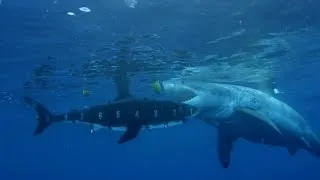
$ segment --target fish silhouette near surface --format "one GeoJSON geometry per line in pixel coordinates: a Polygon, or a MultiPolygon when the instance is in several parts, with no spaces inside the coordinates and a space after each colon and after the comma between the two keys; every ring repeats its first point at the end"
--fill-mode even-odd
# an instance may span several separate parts
{"type": "Polygon", "coordinates": [[[119,131],[124,131],[124,133],[118,141],[119,145],[133,139],[138,136],[140,129],[145,129],[164,128],[181,124],[190,119],[197,114],[197,108],[183,103],[177,103],[172,101],[147,99],[137,100],[135,99],[119,101],[108,104],[92,106],[81,110],[72,110],[68,112],[56,115],[52,113],[41,104],[29,97],[25,97],[24,102],[32,107],[36,111],[38,123],[36,130],[34,131],[34,135],[39,135],[47,128],[54,123],[65,122],[67,121],[75,123],[77,122],[82,123],[87,123],[92,125],[92,128],[97,127],[105,127],[111,130],[119,131]]]}

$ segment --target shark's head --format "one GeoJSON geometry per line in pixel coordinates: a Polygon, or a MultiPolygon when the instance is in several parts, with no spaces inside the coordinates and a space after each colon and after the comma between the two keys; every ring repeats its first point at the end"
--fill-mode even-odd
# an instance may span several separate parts
{"type": "Polygon", "coordinates": [[[161,82],[157,81],[156,85],[152,85],[157,92],[162,92],[167,95],[173,100],[180,102],[199,108],[201,111],[200,116],[207,118],[214,118],[218,117],[222,118],[230,116],[233,111],[233,103],[230,96],[227,91],[216,84],[211,84],[194,81],[185,81],[178,79],[172,79],[161,82]]]}
{"type": "Polygon", "coordinates": [[[156,82],[159,84],[157,86],[159,91],[163,92],[167,95],[172,99],[176,101],[185,103],[191,105],[196,106],[199,108],[209,107],[212,108],[216,107],[220,107],[224,104],[225,98],[225,96],[221,96],[221,95],[215,87],[208,87],[204,84],[199,82],[191,81],[184,81],[180,79],[176,78],[177,79],[172,79],[160,82],[156,82]]]}
{"type": "Polygon", "coordinates": [[[162,93],[169,97],[171,99],[175,101],[183,103],[200,96],[202,93],[203,95],[203,91],[199,91],[196,86],[190,86],[190,84],[186,85],[181,79],[175,78],[173,79],[172,79],[164,81],[157,81],[152,84],[152,88],[158,93],[162,93]]]}
{"type": "Polygon", "coordinates": [[[200,91],[199,93],[197,90],[185,85],[182,81],[175,79],[173,79],[171,80],[164,81],[160,82],[156,82],[158,83],[157,85],[159,89],[162,92],[166,94],[171,98],[176,101],[181,102],[185,102],[190,100],[200,95],[200,91]]]}

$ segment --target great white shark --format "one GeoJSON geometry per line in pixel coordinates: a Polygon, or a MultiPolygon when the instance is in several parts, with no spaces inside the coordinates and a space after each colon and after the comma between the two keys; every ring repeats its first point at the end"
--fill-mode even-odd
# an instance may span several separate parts
{"type": "Polygon", "coordinates": [[[268,93],[247,87],[235,85],[215,83],[204,83],[200,81],[185,81],[178,78],[174,78],[169,80],[158,82],[158,86],[167,94],[174,99],[199,108],[199,112],[198,117],[207,123],[216,127],[218,131],[217,150],[218,156],[220,163],[224,168],[228,168],[230,164],[230,158],[234,142],[241,138],[250,142],[288,148],[287,149],[292,156],[300,149],[305,149],[315,156],[320,156],[320,141],[313,131],[309,123],[296,111],[291,107],[268,93]]]}

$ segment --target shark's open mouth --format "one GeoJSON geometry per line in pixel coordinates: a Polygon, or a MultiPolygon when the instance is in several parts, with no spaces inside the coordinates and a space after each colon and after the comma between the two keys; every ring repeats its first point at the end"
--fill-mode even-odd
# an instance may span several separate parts
{"type": "Polygon", "coordinates": [[[162,81],[162,88],[165,92],[167,94],[171,97],[169,98],[173,98],[173,100],[175,100],[179,102],[184,102],[190,100],[198,95],[196,93],[193,89],[191,89],[183,84],[184,83],[168,81],[164,81],[163,83],[162,81]]]}

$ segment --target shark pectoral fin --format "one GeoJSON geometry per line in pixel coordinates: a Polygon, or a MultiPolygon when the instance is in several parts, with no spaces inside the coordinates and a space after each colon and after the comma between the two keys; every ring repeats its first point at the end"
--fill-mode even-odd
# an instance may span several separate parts
{"type": "Polygon", "coordinates": [[[270,126],[275,130],[281,135],[283,134],[281,132],[273,121],[266,118],[260,113],[257,111],[253,109],[247,108],[237,108],[238,111],[248,114],[269,125],[270,126]]]}
{"type": "Polygon", "coordinates": [[[134,122],[132,123],[131,123],[127,125],[127,129],[123,135],[122,135],[118,141],[118,144],[122,144],[133,139],[137,136],[139,132],[142,127],[142,125],[143,124],[134,122]]]}
{"type": "Polygon", "coordinates": [[[224,106],[220,108],[219,109],[217,112],[216,116],[220,117],[224,118],[222,117],[227,117],[231,116],[234,111],[233,107],[231,106],[224,106]]]}
{"type": "Polygon", "coordinates": [[[225,133],[220,130],[218,132],[218,143],[217,148],[219,161],[223,168],[228,168],[230,164],[231,150],[232,152],[233,147],[233,143],[235,140],[235,138],[231,137],[226,133],[225,133]]]}
{"type": "Polygon", "coordinates": [[[271,96],[274,96],[275,94],[275,92],[274,92],[276,88],[275,87],[275,83],[273,79],[269,79],[265,81],[262,81],[260,84],[259,82],[258,89],[261,91],[271,96]]]}

